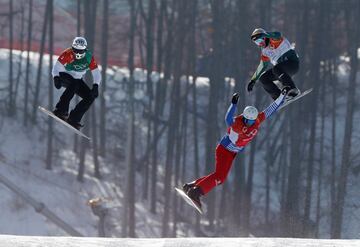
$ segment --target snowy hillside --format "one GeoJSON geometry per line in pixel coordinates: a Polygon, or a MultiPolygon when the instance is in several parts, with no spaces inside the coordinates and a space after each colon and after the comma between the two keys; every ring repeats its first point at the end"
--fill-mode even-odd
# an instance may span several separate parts
{"type": "MultiPolygon", "coordinates": [[[[100,180],[94,177],[94,167],[92,155],[89,151],[86,157],[84,182],[77,181],[78,165],[79,161],[74,151],[73,146],[74,135],[63,126],[54,124],[56,157],[51,171],[45,169],[46,145],[46,131],[47,117],[38,111],[38,125],[23,127],[21,112],[20,110],[16,118],[9,118],[4,116],[0,118],[0,175],[5,177],[27,195],[42,204],[83,236],[92,237],[98,236],[99,217],[94,215],[88,202],[92,199],[100,199],[103,207],[107,210],[105,236],[110,237],[120,236],[123,204],[123,188],[120,182],[125,180],[122,146],[123,140],[117,136],[108,139],[109,145],[109,152],[116,150],[116,159],[112,158],[105,160],[100,159],[100,163],[102,179],[100,180]]],[[[36,211],[18,195],[8,189],[4,184],[0,183],[0,205],[2,212],[0,219],[0,234],[9,234],[55,236],[64,236],[69,235],[44,216],[36,211]]],[[[150,213],[148,202],[139,200],[136,205],[137,237],[161,237],[161,208],[156,216],[150,213]]],[[[109,75],[108,87],[112,89],[106,95],[106,101],[119,103],[125,96],[124,89],[118,84],[129,74],[126,69],[112,68],[107,70],[109,75]]],[[[4,88],[7,84],[8,62],[8,50],[0,48],[0,86],[4,88]]],[[[112,107],[113,113],[108,125],[123,131],[120,123],[126,123],[126,115],[118,114],[122,106],[116,105],[112,107]]],[[[31,80],[35,80],[38,55],[37,53],[30,53],[30,60],[33,73],[31,73],[31,80]]],[[[14,50],[14,64],[26,59],[26,54],[14,50]]],[[[47,106],[47,86],[40,93],[40,104],[47,106]]],[[[41,85],[47,85],[48,71],[46,64],[43,68],[41,85]]],[[[184,236],[194,236],[188,226],[186,232],[179,226],[179,235],[184,236]]],[[[24,85],[20,83],[18,98],[23,99],[24,85]]],[[[142,186],[142,178],[138,174],[137,181],[138,187],[142,186]]],[[[55,90],[55,101],[59,96],[60,90],[55,90]]],[[[49,57],[44,55],[44,63],[48,64],[49,57]]],[[[139,89],[135,94],[141,97],[142,93],[139,89]]],[[[137,70],[138,76],[142,77],[141,73],[137,70]]]]}
{"type": "Polygon", "coordinates": [[[0,242],[2,247],[83,247],[116,247],[120,246],[133,247],[143,246],[150,247],[154,246],[159,247],[175,246],[180,247],[205,246],[210,247],[275,247],[306,247],[310,246],[317,247],[356,247],[360,246],[360,240],[326,240],[278,238],[182,238],[140,239],[124,239],[86,238],[76,238],[54,237],[31,237],[9,236],[2,235],[4,236],[0,236],[0,242]]]}

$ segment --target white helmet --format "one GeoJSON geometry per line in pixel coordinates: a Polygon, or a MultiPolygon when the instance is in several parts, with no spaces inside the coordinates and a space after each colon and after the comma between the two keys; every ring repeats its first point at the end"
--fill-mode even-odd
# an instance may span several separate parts
{"type": "Polygon", "coordinates": [[[87,47],[87,42],[85,38],[81,37],[75,37],[72,44],[72,49],[75,55],[76,59],[81,59],[85,57],[85,55],[87,47]]]}
{"type": "Polygon", "coordinates": [[[249,120],[256,120],[258,116],[258,110],[253,106],[246,106],[243,112],[244,119],[245,118],[249,120]]]}
{"type": "Polygon", "coordinates": [[[257,28],[252,32],[251,37],[252,40],[262,37],[263,37],[268,33],[262,28],[257,28]]]}

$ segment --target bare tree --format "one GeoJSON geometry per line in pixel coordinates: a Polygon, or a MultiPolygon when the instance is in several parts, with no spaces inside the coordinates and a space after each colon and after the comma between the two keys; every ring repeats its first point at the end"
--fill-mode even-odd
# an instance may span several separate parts
{"type": "Polygon", "coordinates": [[[162,65],[165,59],[164,77],[160,79],[156,86],[156,93],[154,105],[154,110],[155,120],[153,126],[153,144],[154,142],[152,153],[151,180],[151,191],[150,195],[151,201],[151,212],[156,213],[157,206],[156,205],[157,200],[158,164],[158,141],[155,139],[158,138],[160,125],[160,121],[158,120],[162,115],[164,104],[164,98],[166,97],[167,87],[167,81],[170,77],[169,71],[171,67],[172,46],[173,36],[172,32],[173,22],[173,14],[171,14],[170,18],[166,20],[167,0],[161,0],[160,11],[158,19],[157,34],[157,70],[161,72],[163,67],[162,65]],[[168,28],[167,38],[164,49],[163,41],[164,23],[167,22],[168,28]],[[165,55],[163,54],[165,49],[165,55]]]}
{"type": "Polygon", "coordinates": [[[30,69],[30,55],[32,39],[32,20],[33,4],[33,0],[29,0],[28,24],[28,28],[27,47],[27,53],[26,68],[25,87],[24,106],[24,125],[27,126],[28,120],[28,112],[29,98],[28,100],[29,92],[29,87],[30,81],[29,83],[30,69]]]}
{"type": "Polygon", "coordinates": [[[14,96],[13,87],[14,83],[13,78],[13,40],[14,42],[13,35],[13,28],[14,30],[13,23],[13,17],[14,13],[13,8],[13,1],[9,0],[9,86],[8,88],[9,92],[8,111],[8,115],[10,116],[14,115],[14,104],[13,100],[14,96]]]}
{"type": "Polygon", "coordinates": [[[42,70],[43,58],[45,47],[46,34],[48,22],[48,16],[50,12],[49,9],[50,2],[47,0],[45,10],[44,22],[43,23],[41,41],[39,56],[39,60],[38,64],[36,80],[34,96],[33,104],[32,109],[32,123],[35,124],[36,122],[38,104],[40,91],[41,80],[42,74],[42,70]]]}
{"type": "MultiPolygon", "coordinates": [[[[289,152],[290,159],[289,169],[287,175],[287,183],[284,197],[282,201],[283,202],[281,214],[282,232],[283,236],[300,236],[299,227],[296,225],[299,218],[300,210],[300,196],[299,192],[300,186],[300,182],[302,171],[301,146],[304,138],[303,128],[305,128],[302,120],[301,122],[302,112],[302,105],[292,106],[292,111],[288,112],[289,136],[289,145],[290,143],[289,152]],[[293,130],[301,130],[299,131],[291,131],[293,130]]],[[[309,19],[309,14],[308,10],[310,6],[308,0],[301,1],[298,2],[299,5],[295,7],[301,10],[296,18],[297,22],[302,23],[302,25],[296,24],[297,35],[297,40],[299,40],[299,54],[303,57],[307,56],[308,49],[309,19]]],[[[305,75],[307,64],[304,62],[299,72],[298,81],[305,81],[305,75]]]]}
{"type": "Polygon", "coordinates": [[[172,181],[174,154],[174,148],[176,144],[176,139],[179,135],[180,109],[180,104],[181,86],[180,81],[182,74],[182,64],[184,41],[186,36],[185,31],[185,15],[188,4],[188,2],[174,2],[174,7],[177,12],[178,16],[176,19],[175,29],[176,37],[174,47],[174,52],[173,56],[174,62],[173,79],[171,87],[169,121],[167,140],[167,144],[165,166],[164,191],[165,202],[164,205],[164,211],[162,221],[162,237],[167,237],[169,233],[169,228],[171,201],[172,195],[171,191],[172,187],[172,181]]]}
{"type": "Polygon", "coordinates": [[[134,164],[135,156],[135,121],[134,98],[134,84],[135,82],[133,73],[134,69],[134,53],[136,24],[137,17],[136,10],[136,6],[134,2],[130,0],[128,1],[130,8],[130,16],[129,45],[128,65],[130,73],[130,78],[128,91],[129,93],[128,97],[129,99],[129,113],[130,117],[128,126],[128,130],[127,143],[128,143],[126,157],[126,165],[127,173],[126,182],[125,203],[124,201],[122,220],[123,218],[122,229],[122,237],[135,237],[135,170],[134,164]]]}
{"type": "Polygon", "coordinates": [[[108,0],[104,0],[103,4],[103,8],[102,39],[102,49],[101,47],[102,53],[101,59],[102,71],[102,79],[100,95],[101,104],[100,109],[100,154],[105,157],[106,151],[106,100],[105,102],[106,88],[107,75],[106,70],[107,70],[108,50],[108,42],[109,38],[108,31],[109,14],[108,12],[109,8],[109,4],[108,0]]]}
{"type": "MultiPolygon", "coordinates": [[[[48,84],[49,88],[49,98],[48,109],[53,109],[53,102],[54,98],[53,91],[52,74],[53,60],[53,25],[54,15],[53,0],[49,0],[49,9],[48,7],[49,13],[48,12],[49,22],[49,80],[48,84]]],[[[50,118],[48,118],[48,131],[47,150],[46,165],[46,169],[52,169],[53,146],[53,120],[50,118]]]]}
{"type": "Polygon", "coordinates": [[[313,182],[314,166],[315,154],[316,130],[318,102],[319,89],[321,84],[319,83],[320,79],[321,70],[320,69],[320,64],[322,56],[322,47],[324,47],[322,43],[323,39],[321,39],[321,30],[323,30],[326,8],[328,6],[323,0],[318,2],[317,10],[316,29],[314,33],[314,45],[311,58],[311,68],[309,77],[313,82],[314,87],[314,91],[311,96],[312,101],[311,102],[311,118],[309,148],[309,159],[307,165],[307,173],[306,186],[304,215],[303,234],[305,234],[308,228],[308,224],[310,221],[310,217],[311,203],[313,182]]]}
{"type": "Polygon", "coordinates": [[[19,39],[20,45],[20,51],[21,49],[20,57],[18,61],[18,70],[17,72],[15,85],[13,87],[13,107],[14,111],[13,114],[16,115],[17,109],[16,103],[17,101],[17,97],[19,92],[20,80],[22,76],[22,70],[23,58],[24,46],[25,26],[25,10],[23,5],[21,5],[20,10],[21,19],[20,30],[20,35],[19,39]]]}
{"type": "Polygon", "coordinates": [[[360,26],[355,23],[353,18],[356,18],[360,12],[360,2],[356,1],[354,2],[350,1],[345,4],[347,20],[346,18],[348,39],[352,41],[348,43],[348,53],[350,56],[350,70],[349,83],[347,91],[346,118],[345,116],[345,131],[343,139],[342,156],[340,171],[340,175],[338,179],[338,186],[337,190],[335,211],[333,221],[334,228],[331,234],[331,238],[341,238],[341,232],[343,224],[343,213],[345,205],[349,169],[350,165],[351,151],[352,146],[351,143],[353,128],[353,121],[355,101],[355,92],[358,66],[357,43],[359,42],[360,30],[360,26]]]}

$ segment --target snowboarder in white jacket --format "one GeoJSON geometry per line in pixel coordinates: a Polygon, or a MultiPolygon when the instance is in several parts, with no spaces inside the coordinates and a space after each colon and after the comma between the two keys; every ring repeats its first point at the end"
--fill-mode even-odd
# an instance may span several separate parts
{"type": "Polygon", "coordinates": [[[260,80],[265,91],[271,96],[273,100],[277,99],[280,95],[281,91],[274,81],[278,80],[285,86],[290,88],[287,96],[287,100],[291,99],[299,95],[300,91],[296,86],[292,78],[299,70],[299,58],[293,46],[280,32],[268,32],[261,28],[257,28],[253,32],[251,36],[252,41],[261,49],[261,61],[247,86],[247,91],[251,92],[257,80],[260,80]],[[268,68],[271,62],[272,68],[268,68]]]}
{"type": "Polygon", "coordinates": [[[54,86],[58,89],[62,87],[66,88],[62,95],[53,112],[56,116],[67,122],[75,128],[79,130],[83,125],[80,123],[83,116],[95,99],[99,96],[98,86],[101,81],[101,75],[96,62],[91,52],[87,48],[87,42],[85,38],[81,37],[75,37],[71,47],[62,52],[55,64],[54,64],[52,72],[54,82],[54,86]],[[93,85],[91,89],[85,84],[83,78],[87,70],[91,71],[93,78],[93,85]],[[71,100],[75,94],[79,95],[82,99],[69,114],[69,105],[71,100]]]}

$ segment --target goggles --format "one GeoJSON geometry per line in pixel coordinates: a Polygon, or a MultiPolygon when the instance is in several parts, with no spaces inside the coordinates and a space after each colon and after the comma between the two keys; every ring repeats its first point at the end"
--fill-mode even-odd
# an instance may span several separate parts
{"type": "Polygon", "coordinates": [[[242,119],[244,119],[244,123],[249,126],[251,126],[251,125],[255,124],[256,120],[252,120],[244,118],[242,119]]]}
{"type": "Polygon", "coordinates": [[[72,46],[72,51],[76,54],[84,54],[86,51],[86,49],[77,49],[73,47],[72,46]]]}
{"type": "Polygon", "coordinates": [[[265,39],[263,38],[258,38],[253,40],[256,45],[259,46],[266,44],[265,43],[265,39]]]}

